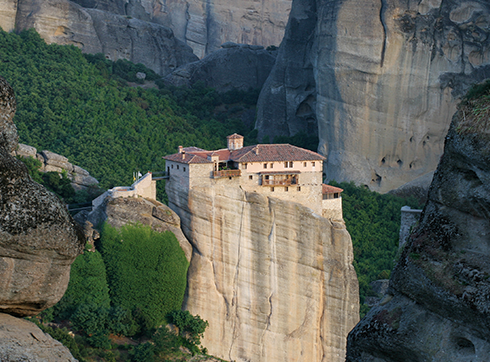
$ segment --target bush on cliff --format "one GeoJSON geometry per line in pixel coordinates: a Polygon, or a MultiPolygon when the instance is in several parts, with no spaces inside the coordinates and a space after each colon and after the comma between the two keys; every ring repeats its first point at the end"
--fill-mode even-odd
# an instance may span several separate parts
{"type": "Polygon", "coordinates": [[[103,228],[101,239],[102,254],[106,264],[112,304],[131,311],[142,327],[147,330],[157,327],[166,321],[165,317],[169,312],[181,308],[185,291],[188,262],[174,234],[170,232],[160,233],[152,230],[149,226],[137,225],[126,225],[119,230],[106,224],[103,228]]]}
{"type": "Polygon", "coordinates": [[[106,274],[106,269],[101,254],[97,251],[92,252],[86,250],[83,254],[77,257],[71,267],[70,280],[67,290],[59,303],[54,306],[54,315],[56,319],[66,319],[71,317],[80,306],[85,305],[94,305],[98,307],[106,308],[110,307],[109,289],[106,274]]]}

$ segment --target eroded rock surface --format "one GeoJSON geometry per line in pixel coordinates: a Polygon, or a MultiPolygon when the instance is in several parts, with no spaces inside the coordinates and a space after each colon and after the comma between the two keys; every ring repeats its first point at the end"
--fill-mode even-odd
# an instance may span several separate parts
{"type": "Polygon", "coordinates": [[[490,5],[487,1],[441,0],[368,0],[361,3],[357,0],[295,0],[277,62],[259,98],[257,126],[260,136],[292,135],[300,131],[314,133],[316,127],[320,139],[319,152],[326,156],[327,179],[346,180],[368,185],[371,189],[386,192],[434,170],[442,153],[443,141],[458,99],[470,84],[490,76],[490,5]]]}
{"type": "Polygon", "coordinates": [[[468,361],[479,362],[487,361],[490,354],[490,264],[489,260],[490,228],[490,127],[487,123],[488,115],[483,119],[474,111],[490,105],[487,100],[477,108],[463,106],[454,117],[445,144],[444,154],[435,174],[428,196],[428,201],[420,220],[420,225],[410,237],[391,278],[388,294],[378,307],[373,308],[349,335],[347,361],[365,362],[426,361],[468,361]]]}
{"type": "Polygon", "coordinates": [[[75,223],[59,199],[40,185],[32,181],[24,164],[9,154],[17,147],[17,134],[12,119],[15,112],[15,97],[12,89],[4,79],[0,77],[0,311],[20,316],[33,315],[57,303],[64,293],[68,284],[71,264],[84,248],[84,239],[82,231],[75,223]]]}
{"type": "Polygon", "coordinates": [[[247,193],[237,187],[215,186],[211,188],[193,187],[188,195],[179,186],[168,182],[166,186],[170,205],[181,217],[183,231],[193,245],[193,254],[188,273],[188,290],[184,305],[193,314],[197,314],[210,323],[204,335],[203,344],[211,354],[226,360],[264,362],[311,361],[344,362],[346,335],[358,320],[358,282],[352,263],[353,259],[351,239],[342,222],[331,222],[313,213],[310,209],[299,204],[266,197],[257,193],[247,193]]]}
{"type": "Polygon", "coordinates": [[[43,332],[33,323],[23,319],[13,317],[7,314],[0,313],[0,360],[3,362],[18,362],[22,361],[43,362],[75,362],[77,361],[71,354],[67,348],[47,334],[43,332]]]}
{"type": "Polygon", "coordinates": [[[42,172],[56,172],[61,173],[66,171],[68,178],[72,181],[72,185],[76,191],[89,188],[90,187],[96,187],[99,183],[97,179],[90,175],[88,171],[76,165],[71,164],[66,157],[60,155],[46,150],[38,154],[36,148],[25,144],[19,144],[17,148],[13,152],[13,156],[30,157],[37,159],[41,162],[41,166],[39,170],[42,172]]]}
{"type": "MultiPolygon", "coordinates": [[[[34,28],[47,43],[55,43],[63,45],[74,45],[87,53],[103,53],[111,60],[125,59],[137,63],[141,63],[162,75],[167,74],[181,65],[197,60],[191,49],[182,42],[175,38],[171,29],[162,25],[131,17],[124,14],[90,8],[86,9],[72,1],[66,0],[20,0],[17,4],[16,12],[14,16],[16,29],[21,30],[34,28]]],[[[0,22],[1,27],[9,24],[0,22]]],[[[81,2],[86,6],[91,2],[81,2]]],[[[101,7],[108,10],[114,7],[101,7]]]]}
{"type": "Polygon", "coordinates": [[[199,81],[204,83],[205,86],[213,88],[220,92],[225,92],[234,89],[244,90],[255,89],[261,89],[269,74],[274,64],[275,60],[276,51],[268,51],[260,46],[252,46],[243,44],[225,43],[223,48],[215,51],[201,60],[183,66],[165,77],[163,81],[176,86],[185,86],[189,87],[199,81]]]}
{"type": "Polygon", "coordinates": [[[73,0],[84,7],[107,11],[120,15],[124,15],[164,25],[172,29],[178,39],[183,41],[191,47],[196,55],[201,58],[215,50],[219,49],[221,44],[229,41],[264,46],[274,45],[278,46],[281,42],[291,6],[291,0],[278,0],[257,2],[252,0],[191,0],[187,1],[173,0],[117,0],[113,1],[101,0],[73,0]]]}

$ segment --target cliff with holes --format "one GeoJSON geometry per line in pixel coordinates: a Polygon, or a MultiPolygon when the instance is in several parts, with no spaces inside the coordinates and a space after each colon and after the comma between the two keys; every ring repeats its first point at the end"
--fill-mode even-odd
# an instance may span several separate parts
{"type": "Polygon", "coordinates": [[[374,307],[349,335],[347,361],[364,362],[427,361],[480,362],[487,361],[490,354],[490,265],[489,261],[490,249],[490,145],[489,98],[486,96],[463,105],[455,116],[447,136],[443,155],[434,177],[419,225],[409,238],[398,263],[393,271],[388,292],[380,306],[374,307]]]}
{"type": "Polygon", "coordinates": [[[182,229],[194,248],[188,275],[188,291],[184,305],[187,310],[210,322],[202,343],[211,354],[227,360],[263,362],[306,361],[344,361],[346,337],[358,320],[358,281],[352,264],[353,258],[351,239],[342,221],[330,221],[313,213],[311,209],[297,203],[281,200],[256,193],[244,191],[227,178],[218,180],[212,187],[193,187],[189,190],[170,180],[166,186],[170,207],[181,217],[182,229]]]}
{"type": "Polygon", "coordinates": [[[442,153],[444,138],[458,99],[471,84],[490,76],[490,3],[483,0],[368,0],[364,1],[354,0],[295,0],[276,64],[263,89],[259,100],[257,125],[259,136],[292,135],[301,131],[318,134],[320,141],[319,152],[326,156],[327,178],[340,181],[349,180],[368,185],[371,189],[385,192],[434,170],[442,153]]]}

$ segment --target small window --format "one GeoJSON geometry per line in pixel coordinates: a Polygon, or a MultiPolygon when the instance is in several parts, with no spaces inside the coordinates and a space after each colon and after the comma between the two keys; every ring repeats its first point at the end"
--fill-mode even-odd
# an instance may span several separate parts
{"type": "Polygon", "coordinates": [[[186,168],[184,166],[183,171],[184,172],[186,172],[186,168]]]}
{"type": "Polygon", "coordinates": [[[173,163],[171,166],[172,170],[174,167],[173,163]]]}
{"type": "Polygon", "coordinates": [[[249,175],[249,180],[253,180],[253,176],[251,175],[249,175]]]}
{"type": "Polygon", "coordinates": [[[263,166],[264,169],[267,169],[267,163],[264,163],[263,166]]]}
{"type": "Polygon", "coordinates": [[[297,188],[298,193],[300,190],[301,192],[301,187],[299,185],[297,188]]]}
{"type": "Polygon", "coordinates": [[[284,167],[287,168],[288,168],[288,162],[286,162],[288,161],[284,162],[284,167]]]}
{"type": "Polygon", "coordinates": [[[339,198],[339,193],[334,193],[334,198],[339,198]]]}
{"type": "Polygon", "coordinates": [[[312,162],[312,167],[315,167],[315,162],[312,162]]]}
{"type": "Polygon", "coordinates": [[[243,169],[247,169],[247,163],[244,163],[243,165],[243,169]]]}
{"type": "Polygon", "coordinates": [[[179,165],[177,165],[176,168],[179,169],[179,165]]]}
{"type": "Polygon", "coordinates": [[[273,167],[273,163],[271,163],[270,166],[271,170],[273,167]]]}
{"type": "Polygon", "coordinates": [[[274,192],[274,187],[271,187],[271,192],[274,192]]]}
{"type": "Polygon", "coordinates": [[[307,167],[307,162],[304,162],[304,167],[307,167]]]}
{"type": "Polygon", "coordinates": [[[293,167],[293,163],[291,160],[289,163],[289,167],[292,168],[293,167]]]}
{"type": "Polygon", "coordinates": [[[288,187],[285,187],[285,192],[288,192],[288,187]]]}
{"type": "Polygon", "coordinates": [[[230,175],[229,180],[232,180],[232,177],[230,175]]]}

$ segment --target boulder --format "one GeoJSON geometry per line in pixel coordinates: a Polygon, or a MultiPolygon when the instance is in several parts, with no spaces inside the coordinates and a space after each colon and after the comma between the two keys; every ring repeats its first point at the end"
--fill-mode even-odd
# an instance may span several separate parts
{"type": "Polygon", "coordinates": [[[21,156],[24,157],[29,157],[36,158],[37,150],[36,148],[28,145],[22,144],[18,144],[18,148],[15,151],[15,155],[21,156]]]}
{"type": "Polygon", "coordinates": [[[294,0],[285,36],[280,48],[276,65],[263,89],[258,103],[257,124],[259,139],[264,136],[291,135],[301,131],[320,136],[319,152],[327,157],[325,168],[328,179],[368,185],[372,190],[386,192],[434,170],[443,151],[443,142],[458,100],[469,85],[490,76],[490,5],[489,1],[449,0],[404,1],[400,0],[367,0],[360,6],[359,0],[294,0]]]}
{"type": "Polygon", "coordinates": [[[58,302],[63,295],[68,284],[71,264],[84,248],[84,237],[81,229],[74,221],[58,198],[40,185],[32,181],[24,164],[9,153],[17,148],[17,135],[12,120],[15,110],[15,100],[12,89],[4,79],[0,77],[0,221],[0,294],[0,311],[20,316],[34,315],[58,302]]]}
{"type": "Polygon", "coordinates": [[[223,48],[215,51],[201,60],[196,62],[190,63],[179,68],[164,78],[165,83],[177,86],[185,86],[189,87],[198,82],[202,82],[207,86],[215,89],[220,92],[225,92],[234,89],[245,90],[262,88],[274,64],[276,52],[264,50],[263,47],[252,47],[247,45],[243,45],[226,43],[223,48]]]}
{"type": "Polygon", "coordinates": [[[77,361],[71,354],[68,349],[59,342],[43,332],[33,323],[23,319],[13,317],[7,314],[0,313],[0,360],[3,362],[17,362],[24,361],[47,362],[75,362],[77,361]]]}

